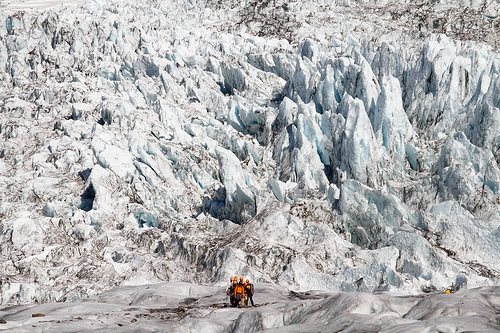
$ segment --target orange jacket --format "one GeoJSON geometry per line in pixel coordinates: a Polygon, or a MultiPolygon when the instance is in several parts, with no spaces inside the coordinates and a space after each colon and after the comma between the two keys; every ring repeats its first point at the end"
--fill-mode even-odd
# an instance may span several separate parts
{"type": "Polygon", "coordinates": [[[235,297],[237,295],[242,295],[242,297],[245,293],[245,286],[242,284],[237,284],[234,289],[234,293],[235,297]]]}

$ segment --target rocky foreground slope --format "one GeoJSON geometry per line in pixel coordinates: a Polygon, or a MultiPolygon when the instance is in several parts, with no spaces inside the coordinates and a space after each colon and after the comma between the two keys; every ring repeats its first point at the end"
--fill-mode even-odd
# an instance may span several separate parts
{"type": "MultiPolygon", "coordinates": [[[[296,290],[316,289],[334,291],[430,290],[455,284],[474,286],[498,284],[500,261],[500,56],[496,52],[497,2],[467,6],[492,28],[480,35],[485,43],[465,41],[430,33],[441,26],[432,19],[420,28],[408,28],[408,15],[389,19],[386,14],[401,9],[404,2],[377,8],[358,2],[309,2],[260,8],[253,2],[147,1],[140,3],[124,1],[101,1],[37,11],[17,12],[10,6],[0,12],[0,279],[0,303],[66,301],[91,296],[109,287],[177,280],[211,283],[225,281],[233,273],[296,290]]],[[[438,18],[444,9],[456,10],[441,1],[442,7],[404,7],[409,10],[427,8],[438,18]]]]}

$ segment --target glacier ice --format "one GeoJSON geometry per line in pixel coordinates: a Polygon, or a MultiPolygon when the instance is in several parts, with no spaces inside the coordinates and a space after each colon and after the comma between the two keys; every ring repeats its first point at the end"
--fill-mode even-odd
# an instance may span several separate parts
{"type": "MultiPolygon", "coordinates": [[[[302,23],[291,38],[254,33],[259,25],[234,28],[229,18],[238,16],[238,6],[217,7],[214,2],[148,1],[143,4],[99,1],[16,13],[14,3],[0,13],[0,143],[0,304],[71,300],[94,295],[112,286],[182,280],[204,283],[225,282],[230,274],[246,274],[257,280],[301,291],[316,289],[332,291],[420,291],[426,288],[443,288],[465,275],[469,287],[498,284],[500,261],[500,149],[500,58],[492,45],[455,39],[441,34],[418,39],[404,32],[388,33],[378,14],[362,25],[351,8],[363,8],[365,1],[311,1],[286,8],[302,23]],[[306,16],[335,15],[346,18],[342,26],[306,16]]],[[[252,320],[243,316],[240,325],[252,320]]]]}
{"type": "MultiPolygon", "coordinates": [[[[255,287],[259,294],[256,308],[236,309],[226,307],[224,287],[211,286],[180,282],[120,286],[80,302],[53,303],[33,305],[21,305],[0,310],[3,321],[0,327],[11,332],[37,332],[102,331],[125,332],[135,331],[148,332],[311,332],[337,331],[356,332],[362,331],[393,332],[421,332],[427,330],[465,330],[485,332],[497,331],[498,287],[486,287],[473,289],[454,295],[391,295],[380,293],[333,293],[317,291],[303,292],[292,292],[280,287],[257,283],[255,287]]],[[[30,288],[25,288],[18,293],[28,293],[30,288]]]]}

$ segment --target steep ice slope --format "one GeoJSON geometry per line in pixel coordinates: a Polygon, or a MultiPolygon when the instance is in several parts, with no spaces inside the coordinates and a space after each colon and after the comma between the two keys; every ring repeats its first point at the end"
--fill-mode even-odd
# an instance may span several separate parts
{"type": "Polygon", "coordinates": [[[0,317],[4,322],[0,326],[0,331],[17,332],[159,332],[345,332],[432,332],[436,331],[453,332],[457,331],[494,332],[500,329],[497,312],[500,308],[499,287],[485,287],[451,295],[425,295],[401,296],[384,293],[371,294],[363,293],[328,293],[313,291],[304,293],[288,292],[284,289],[263,284],[257,284],[256,307],[237,309],[225,308],[224,289],[183,283],[168,283],[133,287],[120,287],[80,302],[54,303],[16,306],[0,310],[0,317]]]}
{"type": "MultiPolygon", "coordinates": [[[[320,289],[333,291],[418,290],[468,281],[469,286],[498,284],[500,262],[500,132],[500,57],[489,45],[453,40],[443,35],[433,35],[421,42],[403,30],[371,23],[369,31],[355,30],[356,13],[340,33],[319,19],[323,15],[349,15],[345,8],[329,4],[330,11],[321,11],[317,1],[290,9],[302,26],[291,34],[285,31],[265,31],[258,37],[258,22],[237,33],[230,19],[243,10],[209,2],[148,2],[141,4],[122,2],[99,2],[47,11],[21,13],[1,12],[0,49],[0,136],[0,244],[1,303],[67,301],[91,295],[115,285],[131,285],[171,280],[218,282],[235,273],[298,290],[320,289]]],[[[383,22],[383,16],[371,13],[374,22],[383,22]]]]}

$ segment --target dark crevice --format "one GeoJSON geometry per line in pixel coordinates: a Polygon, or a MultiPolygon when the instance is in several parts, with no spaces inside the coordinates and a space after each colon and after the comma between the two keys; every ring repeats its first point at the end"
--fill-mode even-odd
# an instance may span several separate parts
{"type": "Polygon", "coordinates": [[[92,184],[90,184],[85,190],[81,196],[81,201],[80,206],[79,208],[87,212],[93,209],[93,204],[95,197],[96,193],[94,188],[92,184]]]}
{"type": "Polygon", "coordinates": [[[88,179],[91,173],[92,169],[88,168],[83,170],[78,173],[81,178],[85,183],[88,179]]]}
{"type": "Polygon", "coordinates": [[[217,82],[218,87],[219,86],[221,93],[227,96],[231,96],[234,95],[234,90],[230,85],[225,82],[217,82]]]}

